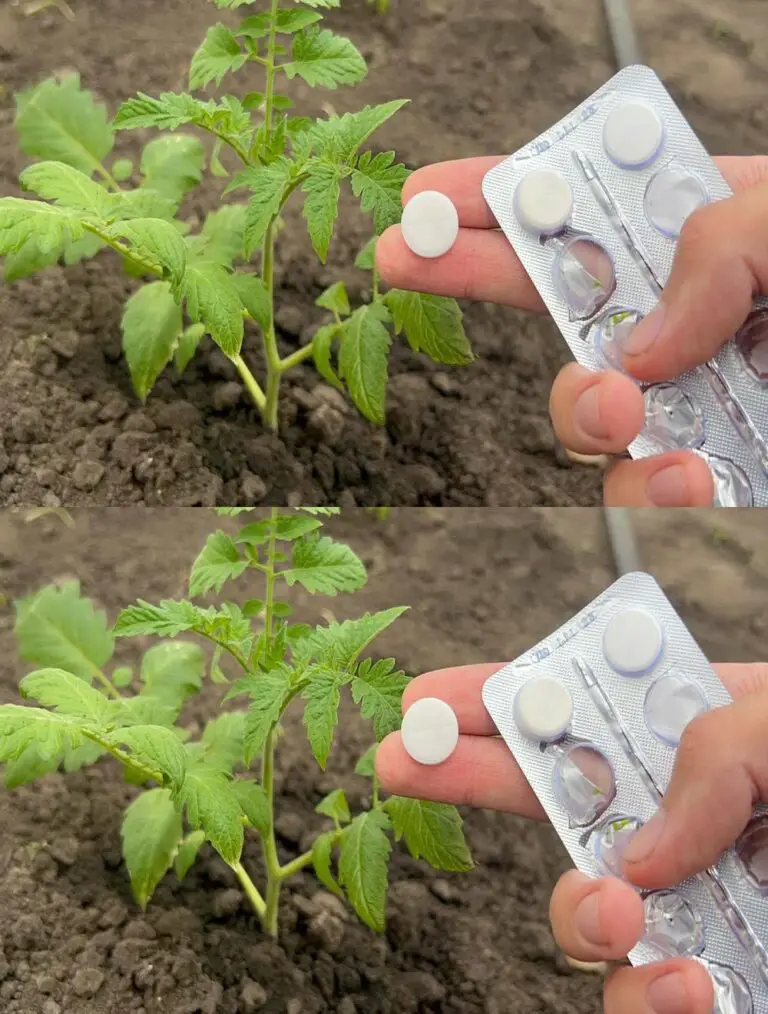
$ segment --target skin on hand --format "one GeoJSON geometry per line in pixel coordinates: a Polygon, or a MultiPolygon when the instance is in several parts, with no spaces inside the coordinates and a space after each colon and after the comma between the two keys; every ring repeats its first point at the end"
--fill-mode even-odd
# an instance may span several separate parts
{"type": "MultiPolygon", "coordinates": [[[[768,293],[768,156],[722,157],[715,160],[736,196],[695,211],[684,227],[661,305],[634,330],[625,366],[638,380],[666,380],[711,358],[744,322],[756,293],[768,293]]],[[[495,156],[444,162],[423,168],[410,177],[403,190],[404,203],[422,190],[437,190],[449,196],[457,208],[461,227],[456,244],[446,256],[432,260],[420,259],[405,245],[399,226],[393,226],[380,237],[377,247],[378,270],[389,285],[468,299],[495,302],[537,312],[546,311],[539,294],[497,224],[481,193],[483,176],[502,159],[495,156]]],[[[571,363],[556,377],[549,408],[556,434],[565,446],[584,455],[622,454],[643,426],[644,412],[642,393],[629,377],[615,371],[593,372],[571,363]]],[[[621,460],[606,476],[604,498],[608,506],[712,506],[713,483],[706,462],[690,452],[673,452],[635,462],[621,460]]]]}
{"type": "MultiPolygon", "coordinates": [[[[669,886],[711,865],[740,835],[757,800],[768,801],[768,752],[764,733],[768,725],[768,664],[719,664],[714,667],[735,702],[699,717],[685,730],[662,811],[637,835],[627,853],[625,871],[629,880],[645,888],[669,886]]],[[[545,813],[482,703],[482,684],[504,664],[490,663],[432,671],[411,682],[403,698],[403,710],[422,697],[437,697],[448,703],[457,715],[461,737],[453,755],[441,765],[425,767],[410,759],[397,732],[384,739],[377,752],[377,772],[385,791],[457,804],[503,810],[543,821],[545,813]]],[[[643,902],[630,885],[615,878],[590,879],[574,869],[561,878],[552,896],[550,912],[554,936],[563,951],[584,962],[623,960],[644,932],[643,902]]],[[[711,1014],[713,1003],[712,985],[705,969],[695,962],[677,959],[613,972],[605,984],[605,1014],[711,1014]]]]}

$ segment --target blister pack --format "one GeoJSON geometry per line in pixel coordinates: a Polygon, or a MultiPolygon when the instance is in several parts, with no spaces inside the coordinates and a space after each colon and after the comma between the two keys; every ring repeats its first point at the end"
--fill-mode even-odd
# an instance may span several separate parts
{"type": "MultiPolygon", "coordinates": [[[[657,583],[646,573],[633,573],[618,580],[569,622],[484,683],[483,702],[578,868],[587,875],[622,875],[622,856],[637,830],[654,815],[668,784],[684,727],[699,714],[730,702],[729,694],[657,583]]],[[[697,959],[707,967],[715,986],[715,1014],[768,1014],[768,807],[759,807],[740,839],[716,866],[670,889],[644,892],[646,934],[629,956],[634,965],[680,956],[697,959]]]]}
{"type": "MultiPolygon", "coordinates": [[[[622,368],[622,346],[635,325],[656,306],[668,278],[683,223],[697,208],[732,195],[727,183],[654,71],[637,65],[620,72],[568,116],[490,171],[483,181],[483,195],[579,363],[591,369],[622,368]]],[[[690,449],[703,456],[712,469],[718,506],[768,506],[768,300],[760,300],[742,329],[711,362],[668,383],[645,385],[646,427],[629,448],[632,457],[643,457],[673,449],[690,449]]]]}

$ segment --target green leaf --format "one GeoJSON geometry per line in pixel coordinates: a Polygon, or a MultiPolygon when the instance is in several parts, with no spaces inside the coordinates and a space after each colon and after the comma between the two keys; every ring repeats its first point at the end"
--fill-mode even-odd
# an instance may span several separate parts
{"type": "Polygon", "coordinates": [[[256,2],[256,0],[212,0],[218,8],[226,8],[235,9],[247,4],[251,4],[256,2]]]}
{"type": "Polygon", "coordinates": [[[331,667],[337,670],[344,670],[351,666],[374,640],[381,633],[407,611],[409,607],[395,607],[374,613],[366,613],[361,617],[344,621],[340,624],[334,621],[327,626],[318,626],[307,635],[294,649],[294,653],[301,657],[314,658],[324,667],[331,667]]]}
{"type": "Polygon", "coordinates": [[[373,777],[375,773],[375,760],[378,747],[378,743],[374,743],[363,755],[357,763],[354,770],[356,774],[367,777],[373,777]]]}
{"type": "Polygon", "coordinates": [[[213,261],[227,268],[231,268],[235,260],[243,259],[244,251],[244,236],[246,204],[227,204],[208,214],[199,235],[188,237],[186,241],[189,253],[193,259],[213,261]]]}
{"type": "Polygon", "coordinates": [[[187,699],[201,689],[203,676],[206,666],[205,655],[199,646],[190,642],[178,641],[169,641],[151,647],[143,656],[140,677],[147,694],[155,697],[179,711],[187,699]]]}
{"type": "Polygon", "coordinates": [[[125,812],[121,830],[123,856],[130,876],[133,895],[138,904],[144,910],[162,878],[172,865],[179,841],[183,833],[181,818],[173,804],[169,790],[160,788],[145,791],[135,799],[125,812]]]}
{"type": "Polygon", "coordinates": [[[331,364],[331,353],[333,344],[339,333],[339,325],[333,324],[324,326],[318,329],[313,338],[313,355],[315,364],[322,377],[338,390],[343,390],[343,386],[331,364]]]}
{"type": "Polygon", "coordinates": [[[375,259],[376,247],[378,240],[378,236],[374,236],[360,251],[357,256],[354,263],[356,268],[364,270],[373,270],[375,267],[375,259]]]}
{"type": "Polygon", "coordinates": [[[182,374],[194,356],[200,342],[205,334],[205,325],[199,323],[191,325],[183,330],[179,336],[174,353],[174,363],[178,373],[182,374]]]}
{"type": "Polygon", "coordinates": [[[269,833],[271,822],[269,801],[266,792],[262,786],[255,781],[242,779],[234,782],[232,787],[235,795],[248,822],[254,828],[263,836],[269,833]]]}
{"type": "Polygon", "coordinates": [[[408,679],[402,671],[395,671],[394,659],[384,659],[373,664],[367,658],[359,666],[351,688],[354,701],[361,706],[361,713],[364,718],[373,720],[376,739],[380,741],[391,732],[397,730],[401,723],[401,702],[403,693],[408,684],[408,679]]]}
{"type": "Polygon", "coordinates": [[[248,561],[243,558],[231,537],[221,531],[216,531],[209,536],[203,549],[193,564],[189,579],[189,593],[192,598],[211,590],[220,591],[225,582],[239,577],[248,567],[248,561]]]}
{"type": "Polygon", "coordinates": [[[192,57],[189,72],[189,86],[191,90],[196,90],[204,87],[213,80],[219,86],[225,74],[239,70],[247,61],[247,54],[243,52],[232,32],[224,24],[216,24],[209,29],[202,44],[192,57]]]}
{"type": "Polygon", "coordinates": [[[396,334],[404,331],[411,347],[417,352],[423,351],[435,362],[453,365],[466,365],[474,359],[462,322],[462,312],[454,299],[403,290],[393,289],[386,293],[385,301],[392,312],[396,334]]]}
{"type": "Polygon", "coordinates": [[[101,219],[108,215],[112,203],[110,193],[102,186],[94,181],[86,174],[62,162],[44,161],[29,166],[21,173],[20,180],[23,189],[33,192],[44,199],[55,202],[59,206],[83,212],[101,219]]]}
{"type": "Polygon", "coordinates": [[[188,770],[183,783],[175,795],[177,805],[185,804],[188,821],[194,829],[203,829],[206,838],[229,865],[239,861],[244,841],[244,833],[241,807],[231,781],[215,768],[209,768],[204,763],[195,765],[188,770]]]}
{"type": "Polygon", "coordinates": [[[367,578],[365,567],[351,548],[328,537],[321,537],[311,534],[301,539],[295,544],[291,568],[283,571],[282,575],[290,587],[299,582],[308,592],[334,596],[339,592],[351,592],[363,587],[367,578]]]}
{"type": "Polygon", "coordinates": [[[339,8],[342,0],[295,0],[295,2],[303,3],[307,6],[315,8],[339,8]]]}
{"type": "Polygon", "coordinates": [[[229,277],[240,298],[242,305],[263,330],[268,330],[271,311],[270,296],[262,280],[254,274],[235,274],[229,277]]]}
{"type": "Polygon", "coordinates": [[[366,152],[358,159],[357,166],[352,170],[351,183],[354,195],[360,199],[362,211],[373,214],[376,233],[380,235],[384,230],[400,221],[402,213],[401,192],[410,171],[401,164],[395,164],[395,152],[385,152],[372,156],[372,152],[366,152]]]}
{"type": "Polygon", "coordinates": [[[153,634],[165,637],[172,637],[186,631],[198,630],[203,626],[207,612],[187,601],[163,600],[157,607],[140,599],[138,604],[128,607],[121,612],[115,624],[114,631],[115,636],[138,636],[153,634]]]}
{"type": "Polygon", "coordinates": [[[284,157],[279,157],[272,162],[250,167],[237,175],[226,192],[246,185],[252,192],[246,213],[245,232],[245,255],[249,259],[261,242],[270,222],[277,214],[280,208],[285,190],[293,171],[293,164],[284,157]]]}
{"type": "Polygon", "coordinates": [[[188,264],[182,280],[182,292],[186,300],[187,311],[193,323],[202,323],[215,342],[229,358],[239,355],[243,339],[244,329],[241,298],[232,278],[221,265],[211,262],[195,262],[188,264]]]}
{"type": "Polygon", "coordinates": [[[340,845],[339,880],[359,917],[376,932],[384,932],[388,873],[388,863],[391,850],[391,844],[385,832],[390,826],[389,818],[380,809],[359,814],[352,823],[346,827],[342,835],[340,845]]]}
{"type": "Polygon", "coordinates": [[[354,402],[363,415],[373,423],[383,425],[385,417],[386,390],[388,377],[388,354],[392,338],[384,324],[389,316],[380,304],[362,305],[345,321],[340,331],[339,372],[345,383],[354,402]]]}
{"type": "Polygon", "coordinates": [[[142,286],[126,302],[121,323],[122,333],[122,347],[130,372],[133,389],[141,401],[145,401],[160,374],[173,356],[183,324],[181,308],[172,295],[169,282],[157,281],[142,286]]]}
{"type": "Polygon", "coordinates": [[[79,582],[68,582],[59,586],[49,585],[30,597],[16,602],[16,636],[20,656],[25,661],[42,666],[63,669],[91,683],[95,674],[111,659],[114,649],[114,642],[104,613],[96,609],[92,601],[81,595],[79,582]]]}
{"type": "Polygon", "coordinates": [[[338,84],[353,84],[360,81],[366,76],[367,70],[365,60],[351,41],[326,29],[321,30],[312,26],[294,37],[291,55],[291,61],[282,67],[289,79],[299,76],[312,87],[319,86],[335,89],[338,84]]]}
{"type": "Polygon", "coordinates": [[[186,261],[186,247],[183,239],[174,225],[166,220],[149,218],[143,219],[139,218],[115,223],[107,231],[112,238],[124,238],[129,241],[133,253],[143,260],[151,262],[159,266],[163,275],[169,279],[174,286],[178,285],[184,276],[186,261]]]}
{"type": "Polygon", "coordinates": [[[43,762],[54,757],[58,761],[66,747],[79,747],[83,742],[81,724],[78,720],[39,708],[7,704],[0,706],[0,762],[7,762],[19,759],[29,747],[34,746],[43,762]]]}
{"type": "Polygon", "coordinates": [[[404,838],[410,854],[416,859],[423,857],[434,868],[447,871],[464,872],[473,869],[473,863],[463,833],[461,817],[456,808],[450,805],[397,796],[391,796],[383,806],[391,818],[397,841],[404,838]]]}
{"type": "Polygon", "coordinates": [[[253,760],[262,750],[268,734],[273,725],[278,721],[289,693],[288,672],[287,667],[282,667],[267,673],[262,673],[248,681],[248,688],[251,702],[247,713],[244,744],[246,765],[250,765],[253,760]]]}
{"type": "Polygon", "coordinates": [[[68,716],[81,719],[86,723],[99,727],[109,722],[113,709],[112,703],[99,691],[91,687],[88,682],[73,674],[57,668],[44,668],[31,673],[21,680],[20,689],[22,696],[36,701],[45,707],[68,716]]]}
{"type": "Polygon", "coordinates": [[[59,766],[61,759],[59,755],[43,758],[33,741],[17,759],[9,761],[4,767],[4,786],[9,790],[31,782],[43,776],[56,770],[59,766]]]}
{"type": "Polygon", "coordinates": [[[174,870],[177,878],[180,882],[184,879],[194,863],[197,857],[200,848],[205,840],[205,834],[201,831],[194,831],[187,836],[179,843],[177,853],[174,862],[174,870]]]}
{"type": "Polygon", "coordinates": [[[17,96],[17,110],[15,123],[20,149],[29,157],[62,162],[88,175],[92,174],[113,148],[114,136],[105,105],[97,104],[91,92],[81,89],[78,75],[70,75],[60,81],[50,78],[17,96]]]}
{"type": "Polygon", "coordinates": [[[65,772],[70,773],[77,771],[88,765],[95,763],[105,752],[101,746],[89,740],[87,740],[77,747],[66,746],[63,753],[63,768],[65,772]]]}
{"type": "Polygon", "coordinates": [[[334,790],[322,799],[315,808],[315,812],[328,817],[340,823],[348,823],[351,819],[350,811],[347,799],[343,790],[339,788],[334,790]]]}
{"type": "Polygon", "coordinates": [[[226,773],[231,775],[237,766],[242,765],[244,753],[244,739],[246,714],[243,710],[233,712],[225,712],[207,723],[201,741],[202,755],[207,765],[211,765],[226,773]]]}
{"type": "Polygon", "coordinates": [[[117,745],[121,744],[127,746],[131,752],[132,759],[139,765],[160,773],[176,788],[183,782],[187,765],[187,757],[184,748],[175,731],[159,725],[137,725],[116,730],[107,737],[111,742],[117,745]]]}
{"type": "Polygon", "coordinates": [[[338,212],[342,171],[339,166],[328,164],[313,158],[304,169],[308,176],[302,185],[302,191],[306,194],[303,213],[307,222],[308,230],[313,247],[321,263],[325,263],[330,245],[338,212]]]}
{"type": "Polygon", "coordinates": [[[113,163],[111,169],[111,174],[116,181],[121,182],[128,180],[131,176],[133,172],[134,164],[132,160],[127,158],[118,158],[113,163]]]}
{"type": "Polygon", "coordinates": [[[124,102],[118,111],[114,121],[116,129],[133,129],[154,127],[165,130],[174,130],[185,124],[195,123],[202,126],[210,119],[216,107],[215,103],[201,101],[185,93],[163,92],[157,99],[140,92],[137,96],[124,102]]]}
{"type": "Polygon", "coordinates": [[[16,277],[22,277],[30,271],[55,262],[69,244],[82,238],[84,234],[84,228],[78,213],[46,203],[10,197],[0,198],[0,256],[16,255],[11,274],[16,277]]]}
{"type": "Polygon", "coordinates": [[[343,316],[348,316],[351,312],[349,300],[344,282],[339,281],[333,284],[322,293],[315,301],[315,305],[343,316]]]}
{"type": "Polygon", "coordinates": [[[378,129],[408,102],[408,100],[396,100],[374,106],[367,106],[359,112],[349,112],[340,116],[332,116],[326,120],[318,120],[313,128],[314,140],[319,146],[322,153],[338,160],[346,160],[355,154],[358,150],[372,135],[378,129]]]}
{"type": "Polygon", "coordinates": [[[312,861],[315,872],[319,880],[327,889],[340,898],[344,897],[343,893],[331,871],[332,854],[336,843],[336,832],[326,832],[315,839],[312,848],[312,861]]]}
{"type": "Polygon", "coordinates": [[[149,725],[173,728],[178,717],[180,707],[143,690],[140,694],[125,698],[120,702],[116,717],[116,725],[122,728],[149,725]]]}
{"type": "Polygon", "coordinates": [[[322,507],[300,506],[293,509],[317,516],[331,516],[341,514],[341,508],[337,507],[322,507]]]}
{"type": "Polygon", "coordinates": [[[277,540],[292,542],[322,527],[322,522],[312,517],[306,517],[295,515],[279,515],[275,525],[275,536],[277,540]]]}
{"type": "Polygon", "coordinates": [[[113,671],[111,678],[112,683],[117,687],[121,688],[129,686],[132,682],[133,678],[133,670],[129,667],[118,667],[113,671]]]}
{"type": "MultiPolygon", "coordinates": [[[[293,34],[321,20],[322,16],[311,11],[299,9],[278,9],[275,21],[276,25],[276,31],[280,34],[293,34]]],[[[271,14],[267,11],[248,17],[241,22],[235,34],[239,36],[244,36],[254,39],[266,38],[269,34],[272,22],[271,14]]]]}
{"type": "Polygon", "coordinates": [[[312,751],[319,765],[324,771],[333,741],[335,727],[338,720],[338,711],[340,703],[339,682],[335,675],[320,674],[313,678],[302,693],[305,703],[303,719],[312,751]]]}
{"type": "Polygon", "coordinates": [[[205,153],[202,145],[198,138],[181,134],[173,134],[156,138],[149,142],[143,150],[141,160],[141,171],[144,177],[144,185],[178,204],[186,194],[201,182],[205,153]]]}
{"type": "Polygon", "coordinates": [[[256,599],[252,599],[246,601],[243,605],[243,614],[248,617],[254,617],[259,615],[263,612],[265,605],[264,600],[256,599]]]}
{"type": "Polygon", "coordinates": [[[168,198],[153,190],[141,186],[136,189],[110,195],[113,202],[110,217],[114,221],[129,220],[139,218],[163,219],[169,221],[173,221],[176,212],[177,202],[168,198]]]}

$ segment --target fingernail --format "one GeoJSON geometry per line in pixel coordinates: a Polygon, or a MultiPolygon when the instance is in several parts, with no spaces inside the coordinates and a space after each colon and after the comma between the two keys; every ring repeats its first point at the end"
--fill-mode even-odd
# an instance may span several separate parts
{"type": "Polygon", "coordinates": [[[660,808],[656,813],[637,833],[630,842],[623,855],[623,861],[633,863],[645,860],[656,847],[665,829],[667,817],[666,812],[660,808]]]}
{"type": "Polygon", "coordinates": [[[650,348],[660,335],[666,316],[666,310],[663,303],[659,303],[656,308],[635,326],[625,340],[621,350],[624,355],[631,356],[636,356],[646,352],[650,348]]]}
{"type": "Polygon", "coordinates": [[[601,440],[606,439],[609,434],[600,413],[598,384],[593,384],[579,396],[574,406],[573,413],[573,420],[577,428],[589,438],[601,440]]]}
{"type": "Polygon", "coordinates": [[[605,946],[608,942],[601,927],[599,908],[600,901],[599,896],[599,891],[596,890],[581,901],[574,912],[574,920],[575,928],[584,940],[592,945],[605,946]]]}
{"type": "Polygon", "coordinates": [[[687,1014],[690,1008],[688,993],[685,982],[685,976],[679,972],[673,972],[654,980],[649,987],[647,993],[647,999],[650,1009],[656,1014],[687,1014]]]}
{"type": "Polygon", "coordinates": [[[679,507],[688,506],[690,497],[687,484],[685,468],[680,465],[670,465],[654,473],[647,482],[646,489],[648,497],[652,504],[658,507],[679,507]]]}

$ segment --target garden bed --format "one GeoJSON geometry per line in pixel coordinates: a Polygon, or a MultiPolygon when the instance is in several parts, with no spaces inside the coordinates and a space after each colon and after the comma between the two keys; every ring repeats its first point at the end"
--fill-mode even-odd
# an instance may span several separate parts
{"type": "MultiPolygon", "coordinates": [[[[235,369],[209,342],[181,380],[166,372],[143,409],[131,392],[127,370],[120,356],[120,315],[129,289],[117,258],[108,253],[71,269],[55,268],[0,292],[0,502],[8,504],[66,503],[189,505],[241,502],[315,502],[472,505],[587,504],[599,500],[600,474],[593,468],[572,465],[556,446],[546,413],[551,380],[568,355],[550,323],[495,306],[467,306],[466,327],[479,359],[464,370],[439,367],[401,347],[392,355],[388,426],[378,431],[354,412],[315,411],[334,395],[307,365],[291,374],[283,395],[280,440],[266,434],[236,381],[235,369]]],[[[330,22],[353,37],[370,63],[371,75],[359,88],[319,94],[293,85],[293,95],[317,113],[322,99],[340,111],[395,97],[411,97],[414,102],[385,126],[376,144],[395,147],[409,167],[452,157],[509,152],[564,113],[613,72],[599,0],[571,7],[546,0],[449,0],[393,1],[390,15],[378,18],[362,0],[351,1],[330,22]]],[[[77,20],[69,23],[54,10],[26,20],[8,0],[0,0],[0,193],[14,193],[21,165],[13,130],[13,93],[55,72],[74,69],[111,109],[139,88],[151,93],[184,86],[185,67],[216,12],[206,0],[72,2],[77,20]]],[[[758,17],[760,0],[725,6],[717,0],[653,0],[638,13],[646,57],[659,69],[713,151],[756,152],[765,144],[764,88],[768,82],[768,26],[758,17]]],[[[348,265],[368,237],[369,223],[347,206],[326,268],[314,262],[299,212],[290,210],[279,246],[278,328],[284,354],[308,339],[319,321],[313,299],[341,273],[356,298],[367,279],[348,265]]],[[[216,186],[197,192],[184,211],[201,217],[219,201],[216,186]]],[[[134,134],[120,136],[120,150],[131,155],[142,140],[134,134]]],[[[254,334],[247,336],[244,355],[258,369],[254,334]]]]}
{"type": "MultiPolygon", "coordinates": [[[[181,886],[167,876],[143,917],[133,902],[120,854],[120,812],[136,791],[122,783],[116,764],[106,761],[73,776],[56,775],[13,793],[0,790],[0,908],[0,1006],[6,1014],[317,1014],[327,1011],[343,1014],[476,1014],[599,1014],[599,977],[571,971],[552,941],[547,922],[548,895],[568,860],[551,830],[504,814],[465,811],[466,831],[477,869],[466,875],[437,874],[398,851],[391,867],[387,933],[379,939],[327,895],[309,873],[289,882],[281,910],[283,934],[279,943],[269,942],[242,903],[227,867],[206,852],[181,886]]],[[[378,646],[412,673],[444,665],[511,658],[558,625],[613,579],[598,511],[396,510],[386,523],[352,511],[331,526],[357,549],[370,569],[370,586],[349,602],[296,596],[299,615],[311,620],[330,605],[338,618],[408,600],[413,609],[383,635],[378,646]]],[[[18,514],[0,513],[0,572],[5,595],[19,597],[54,579],[77,577],[111,616],[138,595],[152,601],[182,593],[187,568],[216,520],[208,511],[134,509],[123,511],[75,510],[73,531],[51,517],[26,528],[18,514]]],[[[711,512],[656,512],[637,519],[645,564],[659,577],[711,657],[737,661],[761,658],[767,633],[763,604],[768,583],[764,527],[750,518],[711,512]]],[[[284,861],[297,854],[315,819],[311,809],[324,793],[341,782],[354,806],[360,804],[367,782],[348,772],[369,742],[370,729],[352,712],[343,715],[327,775],[316,770],[298,716],[289,711],[278,770],[280,848],[284,861]]],[[[25,670],[16,659],[11,610],[0,612],[3,669],[0,702],[18,700],[16,683],[25,670]]],[[[243,862],[259,874],[258,843],[249,838],[243,862]]],[[[121,643],[120,656],[132,663],[141,644],[121,643]]],[[[211,685],[201,706],[209,711],[222,689],[211,685]]]]}

